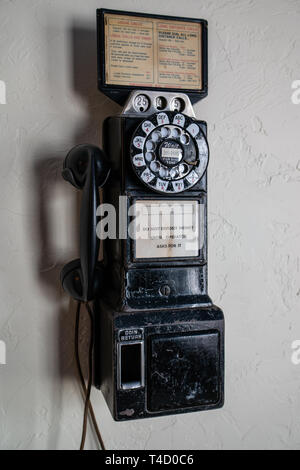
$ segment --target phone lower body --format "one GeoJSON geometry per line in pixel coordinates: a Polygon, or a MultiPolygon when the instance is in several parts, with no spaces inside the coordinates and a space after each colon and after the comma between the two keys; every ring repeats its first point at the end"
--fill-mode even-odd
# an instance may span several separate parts
{"type": "Polygon", "coordinates": [[[222,311],[214,305],[194,308],[138,311],[128,312],[117,312],[105,305],[94,304],[96,323],[94,384],[102,391],[114,419],[119,421],[222,408],[224,401],[224,319],[222,311]]]}

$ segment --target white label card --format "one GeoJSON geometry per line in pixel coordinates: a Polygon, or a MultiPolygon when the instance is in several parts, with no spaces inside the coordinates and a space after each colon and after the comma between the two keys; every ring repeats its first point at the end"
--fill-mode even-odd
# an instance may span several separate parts
{"type": "Polygon", "coordinates": [[[201,204],[197,201],[170,201],[140,200],[135,202],[135,219],[133,223],[135,224],[135,259],[168,258],[197,257],[204,241],[200,239],[201,204]]]}

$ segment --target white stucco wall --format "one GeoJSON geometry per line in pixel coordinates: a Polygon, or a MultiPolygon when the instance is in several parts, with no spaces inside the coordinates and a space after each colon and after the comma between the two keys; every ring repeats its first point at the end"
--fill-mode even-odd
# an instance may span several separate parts
{"type": "MultiPolygon", "coordinates": [[[[83,405],[74,373],[73,348],[74,307],[60,288],[59,273],[62,265],[76,255],[76,192],[60,178],[60,167],[66,152],[77,142],[101,143],[101,125],[104,117],[117,111],[119,107],[96,90],[95,35],[95,11],[97,7],[205,18],[209,21],[209,97],[195,106],[197,116],[208,122],[211,153],[209,176],[209,292],[215,303],[223,308],[226,320],[226,402],[223,410],[123,423],[114,423],[100,393],[93,389],[92,399],[108,449],[240,449],[263,448],[300,449],[300,367],[291,363],[292,342],[300,338],[300,255],[299,251],[300,229],[299,201],[300,191],[300,106],[292,103],[292,82],[300,78],[300,0],[295,0],[105,0],[0,0],[0,75],[2,95],[0,99],[0,212],[1,216],[0,299],[0,340],[6,343],[6,365],[0,364],[0,449],[76,449],[80,439],[83,405]]],[[[93,435],[89,431],[87,448],[97,448],[93,435]]]]}

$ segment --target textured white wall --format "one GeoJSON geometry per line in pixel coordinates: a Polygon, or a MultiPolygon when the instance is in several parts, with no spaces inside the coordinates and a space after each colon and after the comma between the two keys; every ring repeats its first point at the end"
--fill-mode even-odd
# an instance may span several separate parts
{"type": "MultiPolygon", "coordinates": [[[[50,449],[77,448],[80,437],[83,407],[78,384],[74,376],[73,347],[74,306],[60,288],[58,279],[61,265],[76,255],[76,192],[61,180],[60,169],[65,153],[77,142],[101,143],[101,124],[105,116],[116,112],[119,108],[96,90],[95,35],[95,9],[101,7],[205,18],[209,21],[209,97],[195,107],[197,116],[208,121],[211,156],[209,171],[209,291],[214,301],[224,309],[226,320],[226,404],[222,410],[124,423],[114,423],[101,395],[94,389],[92,397],[107,447],[111,449],[159,449],[300,448],[300,367],[291,363],[291,343],[300,337],[300,315],[299,248],[300,226],[299,206],[300,158],[299,143],[300,105],[291,104],[292,82],[300,77],[300,0],[153,0],[17,0],[0,0],[0,79],[6,84],[6,101],[0,98],[1,178],[0,339],[7,345],[7,365],[0,365],[0,449],[50,449]]],[[[95,438],[89,433],[88,448],[96,448],[95,438]]]]}

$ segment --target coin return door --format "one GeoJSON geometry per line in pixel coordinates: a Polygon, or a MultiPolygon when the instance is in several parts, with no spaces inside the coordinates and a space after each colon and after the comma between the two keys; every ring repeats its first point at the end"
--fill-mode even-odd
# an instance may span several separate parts
{"type": "Polygon", "coordinates": [[[144,362],[144,342],[128,343],[124,342],[118,344],[118,388],[121,390],[129,390],[138,389],[144,386],[144,371],[145,367],[144,362]]]}

